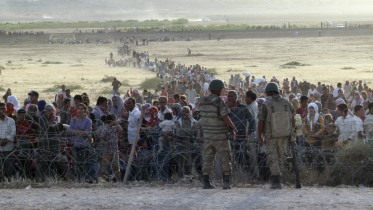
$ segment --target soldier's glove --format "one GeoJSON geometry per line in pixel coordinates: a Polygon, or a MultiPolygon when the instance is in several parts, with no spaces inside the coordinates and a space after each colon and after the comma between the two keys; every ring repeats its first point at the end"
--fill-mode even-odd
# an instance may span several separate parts
{"type": "Polygon", "coordinates": [[[290,141],[290,145],[293,147],[297,147],[297,145],[296,141],[290,141]]]}
{"type": "Polygon", "coordinates": [[[291,133],[290,140],[291,141],[289,141],[291,145],[296,146],[296,133],[294,129],[291,133]]]}

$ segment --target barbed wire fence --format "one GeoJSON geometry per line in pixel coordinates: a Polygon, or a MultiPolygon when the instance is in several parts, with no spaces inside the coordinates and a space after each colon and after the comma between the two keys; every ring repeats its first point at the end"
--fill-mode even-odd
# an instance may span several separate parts
{"type": "MultiPolygon", "coordinates": [[[[100,164],[104,161],[110,163],[107,171],[115,175],[117,179],[123,179],[128,160],[128,148],[121,146],[117,154],[119,158],[115,160],[103,156],[94,143],[83,149],[74,149],[66,132],[50,132],[36,132],[32,139],[22,136],[18,136],[15,148],[9,152],[0,152],[0,181],[29,180],[37,182],[45,182],[49,180],[59,180],[76,183],[84,182],[101,177],[105,181],[114,181],[105,178],[105,174],[100,173],[100,164]],[[113,172],[113,164],[117,164],[120,169],[120,173],[113,172]]],[[[202,165],[203,137],[193,135],[193,130],[188,138],[181,138],[175,134],[166,139],[163,143],[163,150],[159,151],[158,139],[161,135],[161,130],[157,126],[149,130],[142,130],[141,136],[128,180],[133,181],[163,182],[172,183],[183,181],[190,183],[202,176],[202,165]]],[[[306,185],[333,185],[344,184],[357,185],[362,184],[368,186],[373,185],[373,143],[352,143],[342,148],[329,147],[325,149],[312,146],[303,146],[298,144],[296,152],[302,183],[306,185]]],[[[269,180],[270,171],[266,162],[266,152],[264,148],[256,143],[256,132],[254,132],[244,141],[236,141],[230,140],[232,151],[232,165],[233,169],[232,180],[233,184],[237,186],[255,183],[263,183],[269,180]]],[[[285,161],[283,172],[283,181],[292,185],[295,179],[292,167],[289,161],[285,161]]],[[[215,162],[215,169],[212,176],[216,182],[220,182],[221,177],[218,157],[215,162]]],[[[119,144],[126,145],[126,138],[121,138],[119,144]]],[[[288,153],[283,156],[288,159],[288,153]]]]}

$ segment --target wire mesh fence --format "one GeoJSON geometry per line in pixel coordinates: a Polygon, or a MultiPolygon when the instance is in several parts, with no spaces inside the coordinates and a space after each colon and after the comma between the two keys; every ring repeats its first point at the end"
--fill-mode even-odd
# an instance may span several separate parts
{"type": "MultiPolygon", "coordinates": [[[[64,131],[45,134],[39,131],[32,139],[25,136],[17,136],[16,144],[13,150],[6,152],[0,152],[0,175],[1,181],[30,180],[41,182],[52,179],[78,183],[85,182],[93,183],[102,180],[109,182],[114,182],[123,179],[129,152],[125,137],[119,138],[119,151],[111,152],[98,149],[95,144],[85,147],[75,147],[71,144],[69,135],[64,131]]],[[[161,150],[158,139],[162,134],[160,128],[156,127],[151,129],[141,131],[141,139],[138,144],[128,181],[140,180],[151,181],[176,182],[182,180],[190,181],[194,179],[200,179],[202,172],[202,164],[203,138],[191,134],[189,137],[181,137],[175,134],[163,139],[161,150]]],[[[373,184],[373,144],[364,144],[352,143],[342,148],[330,147],[326,148],[309,145],[304,138],[298,144],[296,150],[297,159],[303,184],[310,185],[318,184],[323,185],[352,184],[356,185],[361,184],[369,186],[373,184]]],[[[245,140],[230,140],[233,173],[232,182],[236,185],[251,183],[261,183],[269,180],[270,172],[267,162],[267,150],[256,143],[255,131],[245,140]]],[[[293,183],[295,178],[292,167],[288,160],[293,155],[288,152],[284,155],[283,178],[284,182],[293,183]]],[[[219,160],[217,157],[212,177],[216,180],[221,180],[219,160]]]]}

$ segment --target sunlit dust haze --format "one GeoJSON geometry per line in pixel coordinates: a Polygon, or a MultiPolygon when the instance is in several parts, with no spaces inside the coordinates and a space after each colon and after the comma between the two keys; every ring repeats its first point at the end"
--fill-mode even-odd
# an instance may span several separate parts
{"type": "Polygon", "coordinates": [[[139,20],[154,19],[167,19],[186,18],[192,21],[200,21],[205,20],[218,23],[221,22],[259,24],[275,24],[285,22],[292,22],[315,23],[321,21],[332,21],[369,22],[373,20],[373,1],[369,0],[153,0],[149,1],[145,0],[0,0],[0,23],[11,22],[59,21],[67,22],[78,21],[93,21],[124,20],[135,19],[139,20]]]}

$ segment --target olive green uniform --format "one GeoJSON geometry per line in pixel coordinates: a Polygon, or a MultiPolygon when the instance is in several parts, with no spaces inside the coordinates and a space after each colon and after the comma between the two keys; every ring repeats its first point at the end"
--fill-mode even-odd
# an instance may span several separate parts
{"type": "MultiPolygon", "coordinates": [[[[276,96],[272,96],[268,97],[266,101],[260,108],[258,116],[259,120],[265,121],[264,131],[265,139],[265,143],[267,147],[267,158],[269,167],[271,171],[272,176],[282,175],[281,172],[283,170],[285,157],[284,155],[287,147],[290,136],[286,137],[278,137],[276,138],[272,137],[271,128],[269,117],[269,112],[268,114],[269,107],[273,100],[287,100],[278,95],[276,96]]],[[[292,116],[295,116],[295,112],[294,108],[290,102],[288,102],[289,104],[288,106],[292,116]]]]}
{"type": "Polygon", "coordinates": [[[209,175],[213,167],[216,153],[218,153],[221,159],[222,173],[224,175],[231,175],[232,171],[231,158],[231,150],[227,135],[228,133],[228,127],[224,122],[221,117],[226,115],[229,113],[229,109],[223,100],[218,96],[213,94],[213,95],[200,98],[200,107],[199,107],[201,118],[199,122],[201,126],[203,133],[204,140],[203,157],[203,170],[202,168],[203,175],[209,175]]]}

